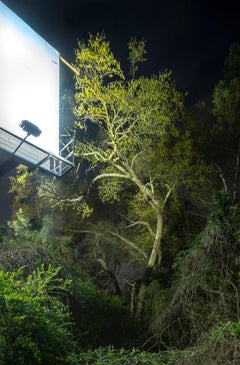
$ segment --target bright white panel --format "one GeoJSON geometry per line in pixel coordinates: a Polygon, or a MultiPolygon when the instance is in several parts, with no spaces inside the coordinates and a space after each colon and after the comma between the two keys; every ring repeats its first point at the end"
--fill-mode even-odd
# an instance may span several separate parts
{"type": "Polygon", "coordinates": [[[27,134],[18,126],[22,120],[28,120],[38,126],[42,132],[39,137],[30,136],[27,140],[32,143],[43,149],[58,155],[59,153],[59,53],[17,16],[0,1],[0,126],[9,131],[23,138],[27,134]]]}

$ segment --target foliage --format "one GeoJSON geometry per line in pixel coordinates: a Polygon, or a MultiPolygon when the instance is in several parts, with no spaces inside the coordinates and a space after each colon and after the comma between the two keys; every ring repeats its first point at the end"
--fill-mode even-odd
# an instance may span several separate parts
{"type": "Polygon", "coordinates": [[[37,170],[29,171],[27,167],[23,165],[19,165],[17,168],[16,176],[10,176],[10,188],[9,192],[14,195],[13,202],[13,219],[20,208],[29,218],[32,224],[37,226],[41,225],[42,216],[48,215],[54,218],[55,224],[67,226],[72,219],[73,222],[76,218],[76,212],[78,216],[77,219],[82,216],[83,219],[92,214],[92,209],[83,198],[82,190],[84,190],[82,186],[79,187],[79,182],[74,173],[70,172],[68,176],[64,177],[60,180],[58,180],[54,177],[45,176],[37,170]],[[75,208],[73,213],[72,209],[73,204],[75,208]],[[66,220],[66,211],[69,218],[66,220]]]}
{"type": "Polygon", "coordinates": [[[213,98],[213,111],[217,118],[220,128],[223,128],[226,134],[227,139],[231,138],[232,142],[236,140],[239,135],[239,127],[237,122],[239,115],[239,109],[238,109],[240,94],[239,84],[240,80],[240,44],[232,44],[229,50],[229,54],[225,62],[224,75],[224,79],[219,82],[214,91],[213,98]],[[234,137],[234,133],[236,134],[234,137]]]}
{"type": "Polygon", "coordinates": [[[78,365],[145,365],[170,365],[177,354],[171,353],[157,353],[141,351],[137,349],[127,350],[123,349],[116,349],[110,346],[106,348],[98,348],[95,350],[82,351],[79,355],[78,365]]]}
{"type": "Polygon", "coordinates": [[[232,43],[229,48],[229,52],[228,56],[225,61],[224,66],[224,79],[228,81],[230,81],[234,79],[235,78],[240,76],[240,44],[238,43],[232,43]]]}
{"type": "Polygon", "coordinates": [[[69,314],[66,307],[61,300],[61,296],[70,291],[70,281],[64,281],[58,278],[59,269],[55,269],[50,266],[45,270],[43,266],[37,269],[25,279],[22,276],[22,268],[15,272],[8,272],[0,271],[0,288],[1,286],[0,299],[1,312],[0,321],[0,345],[1,361],[5,364],[13,365],[38,364],[66,364],[69,351],[74,350],[74,344],[71,338],[70,329],[69,314]]]}
{"type": "Polygon", "coordinates": [[[76,301],[72,308],[73,313],[76,324],[76,335],[79,339],[80,345],[85,347],[90,346],[94,347],[111,345],[118,346],[122,344],[129,347],[129,344],[137,340],[141,328],[139,324],[134,321],[130,312],[129,306],[124,303],[122,299],[116,296],[104,296],[88,279],[86,282],[78,280],[75,284],[74,290],[76,291],[75,295],[76,301]]]}
{"type": "Polygon", "coordinates": [[[177,357],[173,363],[175,365],[193,365],[197,364],[202,365],[226,365],[239,364],[240,355],[239,346],[239,321],[236,322],[229,321],[225,322],[220,322],[212,328],[206,333],[202,333],[201,337],[196,345],[185,349],[183,351],[179,351],[177,357]]]}
{"type": "Polygon", "coordinates": [[[221,342],[225,341],[230,338],[234,338],[235,337],[240,338],[240,323],[239,321],[235,322],[230,321],[226,322],[220,322],[217,327],[213,328],[211,334],[213,341],[217,342],[221,342]]]}
{"type": "Polygon", "coordinates": [[[240,80],[240,44],[232,44],[229,50],[229,54],[225,62],[224,74],[225,78],[219,82],[215,88],[213,95],[213,114],[217,120],[211,134],[215,140],[221,140],[221,148],[216,150],[217,154],[221,152],[217,161],[219,174],[224,184],[225,190],[231,191],[231,197],[233,204],[239,195],[239,174],[240,168],[239,164],[240,146],[239,142],[240,132],[239,124],[240,80]]]}
{"type": "Polygon", "coordinates": [[[225,321],[236,321],[239,316],[239,284],[238,280],[239,250],[239,206],[230,207],[229,202],[229,196],[224,192],[217,192],[214,197],[216,205],[215,210],[210,216],[208,223],[201,233],[193,242],[189,249],[177,257],[177,266],[178,270],[176,279],[172,287],[172,293],[168,291],[165,300],[165,308],[159,316],[156,322],[155,330],[158,334],[160,342],[167,344],[171,343],[181,347],[195,343],[203,333],[207,331],[220,320],[225,321]],[[228,204],[226,208],[226,201],[228,204]]]}
{"type": "Polygon", "coordinates": [[[229,53],[226,59],[224,67],[223,79],[218,82],[214,89],[212,97],[212,105],[208,106],[204,101],[200,101],[187,110],[186,117],[188,125],[188,130],[193,141],[195,153],[197,152],[211,167],[211,180],[214,187],[219,189],[221,184],[224,189],[231,193],[231,200],[233,204],[239,196],[239,155],[240,151],[239,142],[240,131],[239,126],[239,112],[240,90],[240,48],[239,44],[232,44],[229,49],[229,53]]]}
{"type": "Polygon", "coordinates": [[[143,312],[143,318],[146,322],[146,323],[150,324],[159,316],[161,312],[164,308],[165,303],[164,302],[164,297],[166,296],[166,292],[161,286],[159,280],[153,280],[147,288],[146,290],[145,301],[143,312]]]}
{"type": "Polygon", "coordinates": [[[31,223],[27,215],[26,216],[21,209],[16,212],[14,219],[8,223],[9,228],[2,240],[0,248],[0,268],[11,271],[24,265],[24,271],[29,273],[41,265],[41,263],[50,264],[57,266],[62,263],[62,259],[64,248],[66,249],[70,242],[70,238],[65,236],[59,237],[55,234],[53,234],[53,223],[50,217],[46,216],[42,219],[41,226],[36,227],[35,224],[31,223]]]}
{"type": "Polygon", "coordinates": [[[120,298],[114,297],[105,297],[95,284],[97,280],[90,276],[87,272],[93,270],[87,260],[87,252],[84,252],[81,257],[76,247],[72,247],[71,237],[57,235],[53,228],[53,224],[49,216],[43,219],[42,225],[39,229],[33,228],[27,216],[21,210],[16,213],[16,218],[8,223],[11,229],[3,239],[0,248],[0,264],[2,269],[13,271],[23,265],[22,274],[26,276],[30,274],[39,267],[44,262],[46,266],[50,264],[54,265],[55,267],[62,266],[61,277],[66,278],[71,278],[72,282],[72,294],[68,297],[70,310],[72,311],[75,323],[74,332],[82,344],[94,343],[99,345],[111,343],[116,345],[123,341],[128,342],[131,336],[135,336],[137,332],[137,327],[132,318],[129,309],[120,298]],[[112,328],[116,328],[113,333],[112,328]]]}
{"type": "Polygon", "coordinates": [[[130,75],[131,73],[133,80],[135,77],[135,75],[138,70],[138,63],[141,63],[146,61],[147,60],[145,56],[147,52],[146,53],[145,43],[144,39],[140,41],[137,40],[136,37],[132,37],[131,40],[128,45],[129,51],[130,71],[130,75]]]}
{"type": "Polygon", "coordinates": [[[28,168],[23,165],[19,165],[16,170],[16,176],[10,176],[10,188],[9,192],[14,194],[13,207],[13,212],[17,212],[20,208],[29,216],[34,220],[38,221],[44,211],[46,214],[46,207],[50,206],[43,200],[38,197],[38,190],[41,183],[42,177],[38,174],[37,170],[32,172],[28,172],[28,168]]]}

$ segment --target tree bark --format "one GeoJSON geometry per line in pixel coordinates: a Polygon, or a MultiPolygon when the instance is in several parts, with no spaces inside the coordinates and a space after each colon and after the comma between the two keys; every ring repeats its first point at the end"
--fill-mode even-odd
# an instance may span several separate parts
{"type": "Polygon", "coordinates": [[[162,256],[161,247],[161,242],[163,230],[163,220],[162,213],[158,207],[156,207],[155,212],[157,221],[155,237],[148,263],[148,268],[153,268],[156,262],[158,256],[158,261],[160,265],[161,263],[162,256]]]}
{"type": "Polygon", "coordinates": [[[154,267],[158,257],[159,264],[161,263],[162,255],[161,248],[161,244],[163,228],[163,219],[162,214],[159,208],[155,210],[157,221],[157,222],[155,238],[154,242],[148,262],[147,266],[145,270],[144,276],[139,289],[138,298],[136,306],[136,311],[135,316],[137,320],[140,320],[146,295],[146,291],[151,281],[151,275],[154,267]]]}
{"type": "Polygon", "coordinates": [[[152,182],[146,185],[139,179],[132,166],[125,162],[121,161],[113,166],[120,172],[120,175],[115,173],[109,174],[103,174],[98,176],[93,180],[95,181],[102,178],[109,177],[116,177],[125,178],[131,181],[137,186],[144,199],[151,207],[155,215],[156,221],[156,225],[154,241],[152,246],[150,255],[146,260],[145,274],[143,279],[141,283],[136,306],[136,318],[139,319],[142,311],[144,299],[145,297],[146,289],[150,282],[151,274],[158,258],[159,265],[161,264],[162,254],[161,249],[161,245],[163,230],[163,213],[164,207],[168,199],[171,194],[173,187],[166,186],[168,190],[163,201],[161,205],[154,193],[154,188],[152,182]]]}

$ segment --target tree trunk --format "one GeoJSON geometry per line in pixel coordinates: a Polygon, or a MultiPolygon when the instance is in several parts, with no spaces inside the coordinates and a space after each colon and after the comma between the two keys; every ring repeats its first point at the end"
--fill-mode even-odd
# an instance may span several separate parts
{"type": "MultiPolygon", "coordinates": [[[[156,264],[157,258],[160,266],[162,257],[161,247],[161,243],[163,231],[163,213],[164,207],[173,189],[167,186],[168,190],[163,201],[161,205],[154,193],[153,183],[145,184],[139,179],[132,166],[125,162],[122,162],[122,165],[118,164],[114,166],[121,172],[121,176],[133,182],[138,188],[142,196],[145,200],[151,207],[155,215],[156,219],[156,227],[155,236],[150,255],[148,259],[147,264],[145,270],[145,274],[141,284],[138,296],[138,300],[136,306],[136,318],[140,318],[143,306],[145,295],[146,289],[150,282],[151,273],[156,264]]],[[[113,174],[107,174],[113,176],[119,177],[119,175],[113,174]]],[[[105,177],[107,175],[102,175],[98,178],[105,177]]]]}
{"type": "Polygon", "coordinates": [[[148,263],[148,268],[152,268],[155,266],[157,258],[158,256],[158,262],[160,266],[161,262],[162,256],[161,248],[161,244],[163,228],[163,219],[162,214],[158,206],[155,210],[156,214],[157,222],[155,238],[152,248],[148,263]]]}
{"type": "Polygon", "coordinates": [[[138,297],[135,316],[138,321],[141,317],[142,309],[143,311],[144,300],[146,296],[146,290],[148,286],[151,282],[151,275],[154,267],[158,257],[158,262],[160,266],[161,262],[162,256],[161,248],[161,244],[163,229],[163,219],[162,214],[159,207],[157,206],[157,202],[153,202],[155,203],[155,210],[157,221],[156,231],[154,243],[152,247],[151,253],[149,258],[147,267],[145,268],[145,272],[144,277],[141,283],[138,295],[138,297]]]}
{"type": "Polygon", "coordinates": [[[101,259],[97,259],[97,262],[99,262],[104,271],[107,273],[110,278],[112,284],[113,284],[116,294],[116,295],[121,296],[122,294],[117,278],[115,274],[112,270],[110,270],[105,260],[101,259]]]}

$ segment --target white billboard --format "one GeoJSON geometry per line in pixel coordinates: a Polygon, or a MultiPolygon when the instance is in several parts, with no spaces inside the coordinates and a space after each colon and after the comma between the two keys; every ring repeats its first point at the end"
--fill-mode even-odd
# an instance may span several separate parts
{"type": "Polygon", "coordinates": [[[26,133],[19,126],[22,120],[27,120],[36,125],[42,132],[39,137],[29,136],[27,140],[33,144],[56,155],[59,155],[59,53],[23,21],[0,1],[0,127],[1,127],[22,138],[26,137],[26,133]]]}

